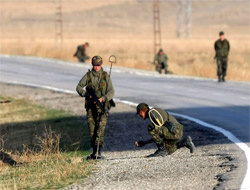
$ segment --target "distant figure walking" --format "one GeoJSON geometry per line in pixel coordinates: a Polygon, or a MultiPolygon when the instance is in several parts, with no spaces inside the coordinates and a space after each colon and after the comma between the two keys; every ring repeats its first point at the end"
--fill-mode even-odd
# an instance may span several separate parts
{"type": "Polygon", "coordinates": [[[168,62],[167,64],[168,59],[167,55],[164,53],[162,49],[161,48],[157,54],[156,54],[154,58],[154,62],[153,62],[156,67],[156,71],[157,71],[161,74],[163,68],[165,70],[165,74],[169,73],[168,72],[168,62]]]}
{"type": "Polygon", "coordinates": [[[225,82],[226,73],[227,73],[228,55],[230,50],[230,46],[229,41],[224,37],[224,33],[222,30],[219,34],[220,38],[215,42],[214,46],[216,53],[215,58],[217,61],[217,68],[218,82],[225,82]]]}
{"type": "Polygon", "coordinates": [[[86,63],[84,62],[90,58],[87,54],[86,51],[86,50],[89,46],[89,44],[87,41],[85,44],[81,45],[78,46],[76,51],[74,55],[76,57],[77,57],[79,62],[86,63]]]}

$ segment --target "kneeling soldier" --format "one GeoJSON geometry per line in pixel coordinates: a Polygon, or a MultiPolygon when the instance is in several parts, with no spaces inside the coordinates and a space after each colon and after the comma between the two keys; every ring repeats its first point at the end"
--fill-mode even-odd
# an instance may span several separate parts
{"type": "Polygon", "coordinates": [[[107,122],[107,111],[111,101],[114,95],[114,89],[110,77],[107,72],[104,71],[102,67],[102,58],[99,56],[94,56],[92,59],[92,64],[93,68],[87,72],[79,82],[76,88],[76,90],[81,97],[85,97],[85,106],[87,114],[88,120],[88,125],[90,133],[91,142],[91,146],[93,149],[93,153],[86,159],[102,159],[101,150],[104,145],[104,135],[105,129],[107,122]]]}
{"type": "Polygon", "coordinates": [[[137,107],[137,114],[139,114],[141,118],[145,119],[149,117],[152,123],[148,127],[148,131],[151,136],[151,139],[147,141],[138,141],[136,142],[136,146],[141,147],[145,145],[150,143],[154,143],[156,144],[158,148],[155,153],[148,156],[147,157],[165,156],[173,153],[178,149],[184,147],[188,147],[186,148],[190,149],[190,153],[194,152],[195,147],[190,136],[184,139],[180,140],[182,138],[183,134],[183,126],[171,115],[167,112],[159,108],[155,108],[149,109],[148,105],[144,103],[140,103],[137,107]]]}

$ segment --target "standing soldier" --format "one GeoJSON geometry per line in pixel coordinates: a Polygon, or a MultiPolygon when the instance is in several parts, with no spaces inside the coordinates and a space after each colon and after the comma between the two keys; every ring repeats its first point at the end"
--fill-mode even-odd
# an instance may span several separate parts
{"type": "Polygon", "coordinates": [[[104,145],[104,135],[105,129],[107,122],[107,114],[106,110],[109,108],[109,103],[112,99],[114,95],[114,89],[110,77],[107,72],[103,71],[102,64],[103,62],[101,56],[94,56],[92,59],[92,64],[93,68],[87,72],[79,82],[76,88],[76,90],[81,97],[85,97],[85,106],[87,114],[88,120],[88,125],[90,133],[91,142],[91,146],[93,149],[93,153],[86,159],[104,159],[101,155],[101,150],[104,145]]]}
{"type": "Polygon", "coordinates": [[[171,115],[167,112],[159,108],[155,108],[149,109],[148,105],[144,103],[140,103],[137,107],[137,114],[139,114],[142,119],[150,118],[150,119],[152,123],[148,127],[148,131],[152,138],[146,141],[138,141],[136,142],[136,146],[141,147],[145,145],[150,143],[154,143],[156,144],[158,148],[154,154],[151,154],[146,157],[151,157],[164,156],[169,155],[173,153],[178,149],[183,148],[181,147],[186,147],[190,149],[190,153],[194,152],[195,147],[190,136],[184,139],[180,140],[182,138],[183,134],[183,126],[171,115]]]}
{"type": "Polygon", "coordinates": [[[86,60],[90,58],[87,54],[86,51],[86,50],[89,46],[89,44],[87,41],[85,44],[81,45],[78,46],[76,51],[74,55],[76,57],[77,57],[79,62],[81,62],[85,63],[86,60]]]}
{"type": "Polygon", "coordinates": [[[158,71],[161,75],[161,70],[163,69],[165,70],[165,74],[169,73],[168,72],[168,63],[167,65],[168,58],[166,54],[164,53],[162,49],[160,49],[158,53],[155,55],[154,60],[154,64],[156,67],[156,71],[158,71]]]}
{"type": "Polygon", "coordinates": [[[229,49],[230,51],[230,46],[229,41],[224,37],[224,33],[222,30],[219,34],[220,38],[215,42],[214,47],[216,52],[215,59],[217,59],[217,68],[218,82],[225,82],[225,78],[227,70],[228,59],[229,49]]]}

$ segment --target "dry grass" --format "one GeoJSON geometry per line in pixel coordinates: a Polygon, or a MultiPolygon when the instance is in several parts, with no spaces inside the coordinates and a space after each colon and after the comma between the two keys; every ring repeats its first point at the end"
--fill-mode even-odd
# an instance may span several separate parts
{"type": "Polygon", "coordinates": [[[0,189],[54,189],[61,188],[67,185],[74,183],[78,180],[82,179],[88,176],[93,168],[93,162],[82,161],[81,156],[77,152],[69,154],[70,153],[63,153],[59,151],[60,135],[55,134],[49,130],[47,134],[47,137],[43,138],[39,137],[39,144],[41,151],[37,152],[29,149],[26,146],[23,150],[22,154],[16,153],[11,156],[19,163],[24,163],[15,167],[7,166],[1,163],[0,164],[0,189]]]}
{"type": "MultiPolygon", "coordinates": [[[[126,0],[110,0],[104,1],[82,0],[63,1],[64,37],[63,46],[61,50],[56,48],[54,39],[55,33],[55,12],[56,4],[49,1],[41,1],[37,0],[33,1],[25,0],[19,1],[11,0],[7,1],[1,0],[2,6],[0,6],[2,26],[0,43],[0,53],[16,55],[29,55],[43,57],[57,58],[69,61],[77,61],[73,56],[76,46],[87,41],[90,43],[89,54],[91,56],[99,54],[107,61],[110,54],[115,54],[118,58],[118,65],[120,66],[150,70],[154,70],[154,66],[149,63],[153,58],[153,49],[152,2],[148,1],[126,0]]],[[[189,75],[216,78],[216,65],[213,61],[214,53],[213,44],[217,37],[220,30],[224,30],[231,44],[232,49],[230,53],[229,62],[228,79],[242,81],[250,81],[249,71],[250,69],[250,49],[249,18],[250,10],[248,1],[243,0],[231,1],[224,0],[220,1],[193,1],[192,29],[192,39],[187,40],[183,39],[177,39],[175,34],[176,26],[175,22],[176,18],[176,12],[178,7],[176,1],[161,1],[161,15],[163,47],[169,57],[170,70],[179,75],[189,75]]]]}
{"type": "MultiPolygon", "coordinates": [[[[37,127],[39,128],[42,121],[54,119],[59,123],[63,123],[58,127],[62,133],[66,130],[69,137],[71,131],[67,131],[68,125],[66,129],[64,128],[65,122],[61,122],[61,116],[65,116],[65,112],[45,109],[45,107],[37,106],[24,100],[17,100],[10,98],[0,96],[1,102],[5,102],[5,100],[10,100],[10,102],[2,103],[0,104],[1,128],[0,134],[2,139],[1,144],[1,149],[8,153],[19,163],[24,163],[14,167],[9,166],[0,162],[0,189],[54,189],[64,187],[88,176],[94,167],[93,162],[86,162],[81,158],[90,152],[86,151],[61,152],[61,139],[66,137],[61,137],[61,133],[55,131],[55,121],[51,122],[48,128],[44,131],[36,136],[34,142],[33,146],[23,145],[22,149],[14,153],[4,149],[8,143],[12,143],[23,144],[22,138],[18,137],[13,137],[15,142],[8,142],[10,135],[14,131],[17,135],[23,129],[17,124],[24,123],[27,127],[26,136],[23,136],[24,139],[29,139],[29,129],[32,130],[37,127]],[[7,132],[4,136],[2,127],[6,129],[7,132]],[[9,130],[13,127],[14,130],[9,130]],[[57,114],[60,112],[60,116],[57,114]]],[[[70,123],[71,123],[70,127],[73,127],[74,132],[81,133],[81,131],[75,128],[74,125],[79,125],[78,121],[71,120],[70,123]]]]}
{"type": "MultiPolygon", "coordinates": [[[[163,47],[169,58],[169,69],[179,75],[187,75],[216,78],[216,64],[214,60],[213,40],[196,40],[192,39],[188,40],[169,39],[164,41],[164,45],[163,47]]],[[[154,70],[154,66],[149,63],[153,58],[151,40],[143,39],[132,40],[128,39],[120,40],[115,39],[113,40],[109,39],[105,40],[89,39],[90,45],[88,54],[91,56],[98,54],[102,56],[108,65],[108,57],[112,54],[116,55],[118,59],[117,66],[120,66],[134,68],[149,70],[154,70]]],[[[36,43],[31,45],[27,41],[11,42],[2,43],[3,49],[2,53],[34,56],[54,58],[70,61],[77,61],[73,55],[77,45],[80,40],[64,40],[63,48],[60,51],[54,47],[54,40],[43,41],[36,41],[36,43]],[[21,48],[24,46],[28,48],[21,48]]],[[[249,73],[250,67],[250,52],[249,50],[250,42],[242,40],[230,40],[231,48],[229,59],[228,74],[228,80],[245,81],[250,81],[250,77],[249,73]]]]}

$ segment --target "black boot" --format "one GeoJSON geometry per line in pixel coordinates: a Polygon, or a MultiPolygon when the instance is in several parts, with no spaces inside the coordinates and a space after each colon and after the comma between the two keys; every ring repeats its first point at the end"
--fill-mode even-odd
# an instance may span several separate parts
{"type": "Polygon", "coordinates": [[[225,76],[222,77],[222,82],[225,82],[225,76]]]}
{"type": "Polygon", "coordinates": [[[193,142],[192,141],[191,137],[189,136],[186,137],[188,138],[183,139],[177,143],[177,148],[179,149],[183,147],[185,147],[189,149],[191,154],[192,152],[193,154],[195,147],[195,146],[193,142]]]}
{"type": "Polygon", "coordinates": [[[94,145],[93,150],[92,154],[91,154],[88,156],[87,156],[86,160],[96,159],[97,146],[95,146],[94,145]]]}
{"type": "Polygon", "coordinates": [[[151,154],[146,157],[153,157],[164,156],[168,155],[168,153],[166,149],[163,145],[162,143],[161,145],[157,145],[158,148],[154,154],[151,154]]]}

